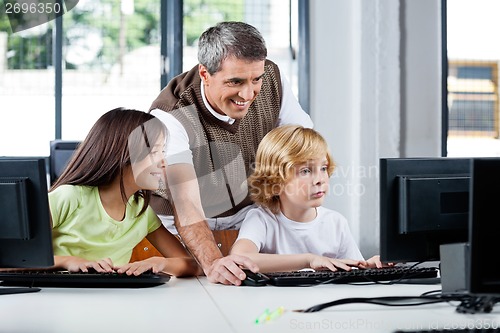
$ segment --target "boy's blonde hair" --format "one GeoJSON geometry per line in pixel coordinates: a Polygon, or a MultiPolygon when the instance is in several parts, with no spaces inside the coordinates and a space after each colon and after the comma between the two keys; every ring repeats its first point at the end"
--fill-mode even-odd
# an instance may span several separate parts
{"type": "Polygon", "coordinates": [[[326,156],[328,164],[328,175],[331,176],[335,167],[333,160],[329,151],[327,142],[318,132],[310,128],[305,128],[299,125],[284,125],[270,131],[262,140],[258,147],[256,154],[255,169],[253,173],[249,178],[250,194],[253,201],[258,204],[268,208],[274,213],[280,212],[279,201],[279,195],[284,185],[288,180],[294,171],[293,167],[309,160],[326,156]]]}

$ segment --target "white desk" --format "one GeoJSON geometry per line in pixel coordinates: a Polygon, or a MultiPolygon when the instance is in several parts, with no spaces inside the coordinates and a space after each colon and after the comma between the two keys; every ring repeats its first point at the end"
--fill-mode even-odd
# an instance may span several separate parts
{"type": "Polygon", "coordinates": [[[174,279],[162,286],[143,289],[68,289],[46,288],[37,293],[9,295],[0,296],[0,332],[72,333],[77,332],[187,332],[230,333],[251,332],[271,332],[275,333],[292,332],[392,332],[397,329],[414,329],[451,328],[486,325],[500,327],[500,304],[489,314],[464,315],[455,312],[455,304],[440,303],[431,305],[408,307],[392,307],[364,304],[354,304],[337,306],[314,313],[296,313],[289,310],[300,309],[342,298],[405,295],[415,296],[430,290],[440,289],[439,285],[367,285],[363,286],[349,285],[327,285],[311,287],[240,287],[211,284],[204,278],[174,279]],[[263,324],[255,324],[255,319],[267,308],[273,310],[283,305],[286,310],[281,317],[263,324]]]}
{"type": "Polygon", "coordinates": [[[355,304],[336,306],[314,313],[299,313],[288,310],[304,309],[317,304],[350,297],[401,296],[417,296],[427,291],[440,289],[440,285],[326,285],[311,287],[249,287],[229,288],[219,285],[210,284],[205,280],[201,280],[204,286],[227,319],[235,332],[333,332],[337,331],[350,332],[392,332],[397,329],[427,329],[453,327],[471,325],[493,325],[500,326],[500,304],[492,313],[486,314],[465,315],[457,313],[454,306],[447,303],[440,303],[422,306],[404,307],[393,307],[365,304],[355,304]],[[254,320],[267,308],[273,310],[283,305],[287,310],[280,318],[262,325],[255,325],[254,320]]]}
{"type": "Polygon", "coordinates": [[[232,332],[220,310],[215,307],[212,300],[196,278],[188,279],[177,279],[173,278],[167,284],[151,288],[137,289],[73,289],[43,288],[40,292],[0,296],[0,333],[72,333],[76,332],[89,333],[129,333],[166,332],[170,333],[185,332],[232,332]]]}

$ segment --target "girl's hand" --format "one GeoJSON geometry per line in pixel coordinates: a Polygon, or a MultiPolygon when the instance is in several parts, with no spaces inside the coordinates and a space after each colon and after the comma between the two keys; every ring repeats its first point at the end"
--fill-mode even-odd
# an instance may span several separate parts
{"type": "Polygon", "coordinates": [[[317,255],[313,255],[309,263],[310,268],[317,270],[328,269],[332,271],[336,271],[339,269],[347,271],[351,271],[351,267],[358,267],[361,262],[357,260],[345,259],[336,259],[317,255]]]}
{"type": "Polygon", "coordinates": [[[128,275],[139,275],[147,271],[152,271],[153,273],[157,273],[166,270],[168,263],[167,258],[161,257],[151,257],[144,260],[126,264],[118,267],[113,267],[117,273],[124,273],[128,275]]]}
{"type": "Polygon", "coordinates": [[[61,262],[60,266],[70,272],[88,272],[90,268],[97,272],[108,273],[114,271],[113,266],[112,260],[109,258],[102,259],[97,261],[92,261],[85,259],[77,257],[65,257],[63,261],[61,262]]]}

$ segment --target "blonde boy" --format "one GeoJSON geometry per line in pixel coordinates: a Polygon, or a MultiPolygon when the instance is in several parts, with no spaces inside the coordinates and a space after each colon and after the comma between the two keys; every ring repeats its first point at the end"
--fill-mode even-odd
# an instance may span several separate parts
{"type": "Polygon", "coordinates": [[[329,178],[332,174],[335,166],[325,140],[317,131],[297,125],[287,125],[278,127],[267,134],[260,143],[256,156],[256,167],[249,180],[251,196],[257,206],[248,212],[240,230],[238,238],[230,253],[244,255],[254,260],[262,272],[299,270],[304,268],[337,270],[338,268],[348,270],[353,266],[362,268],[375,267],[383,267],[377,255],[365,261],[350,232],[347,221],[341,214],[333,210],[322,207],[323,202],[329,186],[329,178]]]}

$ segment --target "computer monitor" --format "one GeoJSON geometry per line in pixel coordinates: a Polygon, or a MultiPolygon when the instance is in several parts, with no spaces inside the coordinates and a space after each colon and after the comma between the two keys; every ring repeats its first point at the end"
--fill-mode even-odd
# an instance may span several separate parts
{"type": "MultiPolygon", "coordinates": [[[[40,268],[54,266],[51,233],[50,212],[48,202],[47,176],[44,158],[0,157],[0,268],[40,268]]],[[[6,294],[20,291],[22,289],[0,288],[0,294],[6,294]]]]}
{"type": "Polygon", "coordinates": [[[380,257],[385,262],[416,262],[435,261],[439,260],[439,246],[443,244],[463,242],[468,241],[468,210],[470,171],[470,158],[380,158],[380,257]]]}
{"type": "Polygon", "coordinates": [[[49,161],[50,165],[49,169],[50,177],[50,183],[53,184],[57,178],[61,175],[68,163],[74,152],[80,144],[80,141],[70,141],[57,139],[50,142],[50,152],[49,161]]]}
{"type": "Polygon", "coordinates": [[[476,158],[471,161],[471,183],[470,198],[471,202],[469,226],[470,233],[469,238],[469,249],[470,253],[469,268],[470,275],[469,282],[469,293],[477,295],[493,295],[500,296],[500,266],[495,263],[496,254],[499,252],[500,218],[500,158],[495,158],[476,158]]]}

